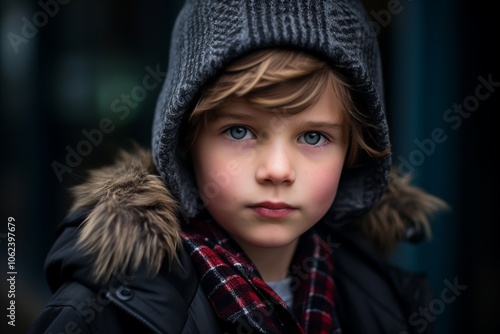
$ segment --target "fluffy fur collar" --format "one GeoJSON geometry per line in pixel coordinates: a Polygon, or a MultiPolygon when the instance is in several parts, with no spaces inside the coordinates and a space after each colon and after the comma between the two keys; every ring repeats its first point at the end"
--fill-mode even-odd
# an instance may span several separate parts
{"type": "MultiPolygon", "coordinates": [[[[113,165],[90,171],[87,181],[71,189],[76,201],[71,210],[90,208],[90,213],[82,225],[77,244],[88,254],[92,254],[95,259],[93,273],[98,281],[107,281],[113,273],[121,273],[138,267],[141,262],[145,261],[153,274],[157,273],[166,257],[171,261],[176,259],[177,250],[181,243],[181,227],[179,206],[157,173],[149,150],[139,148],[132,152],[121,151],[117,160],[113,165]]],[[[406,238],[408,230],[412,228],[430,236],[429,215],[446,206],[444,202],[410,185],[409,179],[399,178],[394,174],[385,194],[372,211],[353,225],[382,251],[389,251],[401,240],[406,238]]]]}
{"type": "Polygon", "coordinates": [[[95,258],[93,273],[98,281],[107,281],[113,273],[123,273],[129,268],[136,269],[144,259],[154,274],[159,270],[166,255],[172,262],[176,257],[176,253],[181,241],[181,230],[178,215],[178,205],[155,171],[150,152],[143,149],[139,149],[132,153],[121,151],[117,160],[113,165],[90,171],[87,181],[73,188],[75,201],[71,211],[91,207],[91,211],[82,226],[77,244],[87,253],[92,254],[95,258]]]}

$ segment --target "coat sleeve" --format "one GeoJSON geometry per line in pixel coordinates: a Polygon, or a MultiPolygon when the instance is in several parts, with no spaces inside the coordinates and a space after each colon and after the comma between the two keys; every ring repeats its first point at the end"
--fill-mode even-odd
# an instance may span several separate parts
{"type": "Polygon", "coordinates": [[[92,333],[88,325],[80,313],[73,307],[69,305],[62,305],[58,306],[54,305],[49,305],[42,311],[31,327],[28,333],[31,334],[39,334],[43,333],[52,334],[59,334],[63,333],[72,334],[77,334],[92,333]]]}
{"type": "Polygon", "coordinates": [[[52,334],[78,334],[95,333],[89,324],[93,317],[92,309],[87,307],[84,301],[87,289],[74,283],[65,285],[58,290],[40,313],[31,326],[28,334],[39,334],[43,333],[52,334]]]}

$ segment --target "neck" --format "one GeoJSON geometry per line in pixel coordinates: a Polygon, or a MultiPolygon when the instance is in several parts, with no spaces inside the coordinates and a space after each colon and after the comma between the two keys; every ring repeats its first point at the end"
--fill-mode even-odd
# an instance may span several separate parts
{"type": "Polygon", "coordinates": [[[258,247],[239,242],[237,242],[256,267],[265,282],[279,281],[285,279],[298,243],[298,238],[289,244],[279,247],[272,248],[258,247]]]}

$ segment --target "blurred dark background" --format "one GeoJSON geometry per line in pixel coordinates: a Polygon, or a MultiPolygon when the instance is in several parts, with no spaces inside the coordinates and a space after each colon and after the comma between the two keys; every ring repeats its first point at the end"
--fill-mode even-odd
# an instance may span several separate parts
{"type": "MultiPolygon", "coordinates": [[[[16,327],[7,326],[6,315],[1,315],[1,333],[24,333],[51,296],[43,274],[45,256],[54,240],[55,230],[69,208],[68,188],[84,179],[86,170],[110,162],[117,148],[129,145],[132,140],[149,147],[154,106],[160,87],[144,89],[143,78],[153,71],[166,72],[170,31],[182,1],[138,0],[87,1],[77,0],[0,0],[1,28],[1,202],[0,253],[1,309],[7,315],[7,219],[14,216],[16,225],[16,327]],[[80,159],[66,160],[72,149],[86,153],[80,159]]],[[[402,171],[411,172],[416,184],[449,203],[452,209],[433,218],[433,238],[416,245],[403,245],[391,255],[394,262],[406,268],[427,273],[438,299],[447,282],[468,286],[452,303],[435,302],[431,308],[432,322],[436,323],[437,333],[499,333],[498,304],[500,293],[499,229],[494,209],[498,202],[497,190],[499,177],[495,162],[499,153],[497,127],[492,115],[499,110],[500,80],[499,55],[494,46],[499,40],[499,27],[494,2],[457,0],[365,0],[365,4],[379,38],[383,58],[387,108],[394,148],[394,161],[402,171]]]]}

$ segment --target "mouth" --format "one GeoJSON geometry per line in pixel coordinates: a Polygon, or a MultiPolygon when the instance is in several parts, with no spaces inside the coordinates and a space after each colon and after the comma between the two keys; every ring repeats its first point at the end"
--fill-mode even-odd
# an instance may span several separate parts
{"type": "Polygon", "coordinates": [[[267,218],[283,218],[288,216],[294,213],[297,209],[297,208],[288,204],[280,202],[261,202],[250,206],[250,209],[260,216],[267,218]]]}

